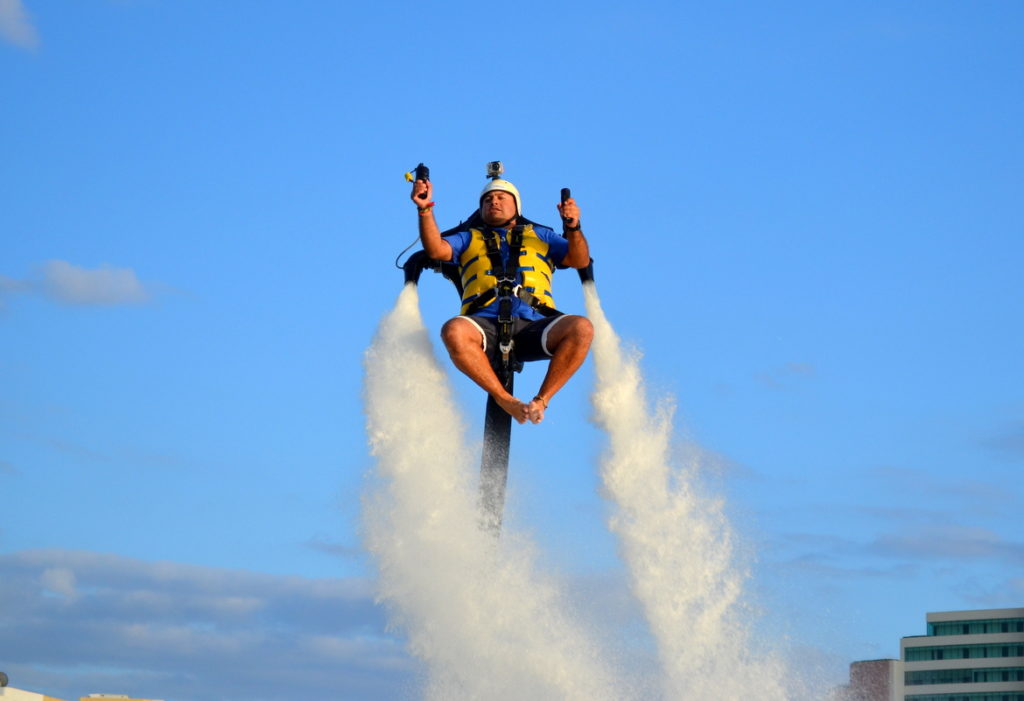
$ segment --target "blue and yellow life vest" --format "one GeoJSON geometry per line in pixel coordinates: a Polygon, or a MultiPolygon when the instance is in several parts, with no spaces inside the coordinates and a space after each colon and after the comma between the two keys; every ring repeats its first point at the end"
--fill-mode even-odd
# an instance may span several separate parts
{"type": "MultiPolygon", "coordinates": [[[[458,261],[461,274],[463,293],[461,314],[467,314],[494,303],[497,298],[494,292],[498,284],[498,278],[489,254],[485,235],[499,237],[498,231],[471,229],[469,242],[458,261]],[[473,304],[482,295],[490,298],[480,300],[481,304],[473,304]]],[[[522,242],[519,248],[519,261],[517,269],[517,277],[522,290],[529,293],[544,305],[554,310],[554,302],[551,289],[554,262],[549,259],[549,244],[538,236],[530,224],[521,227],[522,242]]],[[[508,250],[512,250],[512,230],[506,230],[500,241],[508,250]]]]}

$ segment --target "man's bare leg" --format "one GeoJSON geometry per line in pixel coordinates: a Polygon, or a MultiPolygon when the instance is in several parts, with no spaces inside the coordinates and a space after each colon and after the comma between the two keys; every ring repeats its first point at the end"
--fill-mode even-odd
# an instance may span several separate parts
{"type": "Polygon", "coordinates": [[[547,348],[552,354],[548,369],[537,395],[526,407],[525,416],[533,423],[539,423],[543,420],[545,409],[552,398],[566,383],[579,368],[585,359],[593,338],[593,326],[587,318],[580,316],[568,315],[561,319],[550,329],[547,339],[547,348]]]}
{"type": "Polygon", "coordinates": [[[457,317],[450,320],[442,327],[441,336],[454,365],[485,391],[508,413],[520,424],[525,423],[527,416],[527,405],[517,399],[506,390],[497,376],[483,348],[483,340],[479,329],[470,321],[457,317]]]}

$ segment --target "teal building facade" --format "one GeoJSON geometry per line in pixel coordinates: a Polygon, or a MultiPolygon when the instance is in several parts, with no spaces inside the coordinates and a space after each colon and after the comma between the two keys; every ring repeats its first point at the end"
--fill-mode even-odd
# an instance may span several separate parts
{"type": "Polygon", "coordinates": [[[904,701],[1024,701],[1024,608],[927,613],[927,635],[906,637],[901,640],[900,659],[902,666],[902,693],[896,696],[904,701]]]}

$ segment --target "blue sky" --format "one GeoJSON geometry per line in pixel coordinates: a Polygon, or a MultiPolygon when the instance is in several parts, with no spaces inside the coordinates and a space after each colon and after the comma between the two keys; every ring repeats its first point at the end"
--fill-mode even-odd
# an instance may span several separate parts
{"type": "MultiPolygon", "coordinates": [[[[17,686],[67,697],[102,691],[181,699],[286,698],[285,687],[338,698],[379,698],[411,685],[416,669],[373,601],[373,567],[359,544],[359,497],[370,466],[361,400],[363,352],[402,284],[393,259],[416,235],[404,172],[422,161],[431,166],[440,223],[454,224],[474,208],[487,160],[502,159],[532,219],[554,223],[559,187],[572,186],[590,239],[603,306],[618,333],[640,349],[652,394],[674,398],[680,452],[698,450],[746,545],[755,592],[770,622],[819,658],[838,684],[849,660],[896,655],[900,636],[923,633],[925,611],[1018,606],[1024,598],[1021,466],[1024,462],[1021,187],[1024,182],[1024,6],[1017,2],[521,3],[514,7],[471,4],[222,3],[92,0],[70,3],[0,0],[0,85],[3,95],[0,182],[0,666],[17,686]]],[[[589,422],[590,364],[556,400],[544,424],[516,431],[512,469],[516,511],[558,571],[582,580],[621,572],[594,474],[603,436],[589,422]]],[[[431,278],[421,284],[424,316],[435,330],[457,306],[447,282],[431,278]]],[[[465,380],[451,377],[468,419],[479,424],[484,401],[465,380]]],[[[560,308],[582,310],[579,287],[570,274],[556,284],[560,308]]],[[[539,378],[532,368],[519,383],[526,393],[539,378]]]]}

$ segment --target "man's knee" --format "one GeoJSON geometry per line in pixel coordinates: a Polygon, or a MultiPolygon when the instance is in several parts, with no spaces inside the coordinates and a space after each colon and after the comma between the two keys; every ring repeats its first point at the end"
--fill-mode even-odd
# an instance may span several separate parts
{"type": "Polygon", "coordinates": [[[582,341],[589,345],[593,339],[594,335],[594,327],[591,321],[587,317],[577,316],[576,331],[582,341]]]}
{"type": "Polygon", "coordinates": [[[588,348],[592,341],[594,334],[594,328],[590,320],[582,316],[568,315],[552,329],[552,338],[548,338],[548,345],[552,352],[559,346],[567,342],[574,346],[588,348]]]}
{"type": "Polygon", "coordinates": [[[587,317],[573,315],[569,317],[566,330],[566,334],[572,336],[575,340],[588,343],[593,339],[594,331],[593,325],[587,317]]]}
{"type": "Polygon", "coordinates": [[[443,324],[441,331],[441,338],[449,353],[471,348],[482,348],[482,337],[478,328],[471,322],[463,318],[456,317],[443,324]]]}

